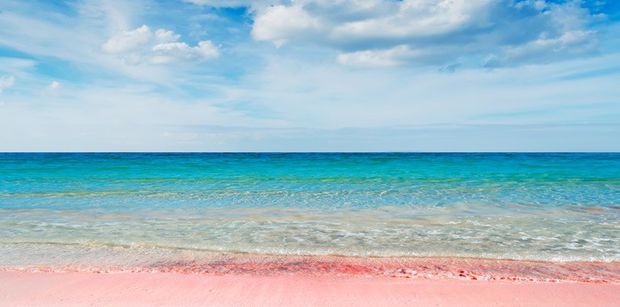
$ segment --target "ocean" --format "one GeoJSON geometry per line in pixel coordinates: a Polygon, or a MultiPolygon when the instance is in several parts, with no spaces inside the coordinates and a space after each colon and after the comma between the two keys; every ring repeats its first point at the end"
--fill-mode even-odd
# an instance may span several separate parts
{"type": "Polygon", "coordinates": [[[197,259],[209,253],[236,253],[264,255],[398,257],[455,257],[555,261],[620,261],[620,154],[616,153],[2,153],[0,157],[0,267],[59,266],[86,266],[95,263],[129,267],[179,259],[197,259]]]}

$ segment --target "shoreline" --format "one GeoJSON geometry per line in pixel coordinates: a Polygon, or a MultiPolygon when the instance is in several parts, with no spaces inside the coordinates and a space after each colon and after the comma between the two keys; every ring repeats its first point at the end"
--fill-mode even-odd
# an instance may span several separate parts
{"type": "Polygon", "coordinates": [[[240,254],[220,253],[193,259],[164,259],[147,261],[140,265],[100,264],[96,265],[84,263],[68,265],[33,264],[21,266],[0,266],[0,272],[17,272],[34,273],[38,272],[59,273],[173,273],[203,275],[227,275],[272,276],[290,275],[305,276],[374,277],[391,277],[434,280],[475,280],[498,281],[600,283],[620,284],[620,262],[614,261],[610,262],[582,261],[558,262],[456,257],[356,257],[334,256],[290,256],[255,254],[240,254]]]}
{"type": "Polygon", "coordinates": [[[0,306],[206,306],[379,306],[383,305],[400,306],[410,305],[431,306],[586,306],[611,306],[620,300],[620,283],[546,282],[528,281],[397,278],[385,276],[349,276],[294,274],[284,274],[267,276],[236,274],[192,274],[173,272],[164,273],[130,272],[104,273],[74,272],[19,272],[1,271],[0,276],[0,306]]]}

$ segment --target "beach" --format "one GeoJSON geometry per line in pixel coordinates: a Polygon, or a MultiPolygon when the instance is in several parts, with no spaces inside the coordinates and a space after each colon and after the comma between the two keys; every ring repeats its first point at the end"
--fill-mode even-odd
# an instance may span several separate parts
{"type": "Polygon", "coordinates": [[[147,305],[338,306],[418,305],[423,306],[609,306],[620,299],[620,205],[619,154],[472,154],[346,153],[252,154],[76,153],[72,154],[0,154],[0,304],[6,306],[143,306],[147,305]]]}
{"type": "Polygon", "coordinates": [[[241,275],[205,275],[174,273],[102,273],[0,272],[0,306],[252,306],[557,306],[614,306],[620,299],[620,284],[564,282],[467,281],[449,279],[437,280],[384,277],[305,276],[293,275],[263,276],[241,275]]]}
{"type": "Polygon", "coordinates": [[[408,258],[291,257],[256,255],[220,256],[201,263],[162,263],[156,266],[129,270],[68,267],[61,269],[50,267],[35,267],[0,270],[0,305],[5,306],[222,306],[488,306],[612,306],[620,299],[620,263],[583,262],[569,263],[538,262],[480,259],[432,258],[408,258]]]}

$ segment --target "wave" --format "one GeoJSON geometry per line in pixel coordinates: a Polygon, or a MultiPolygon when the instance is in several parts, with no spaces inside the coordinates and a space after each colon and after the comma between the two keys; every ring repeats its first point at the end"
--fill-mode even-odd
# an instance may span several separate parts
{"type": "Polygon", "coordinates": [[[546,255],[538,253],[519,254],[506,252],[422,252],[398,250],[353,251],[349,250],[328,248],[304,249],[294,249],[252,246],[242,247],[226,247],[217,245],[200,247],[192,246],[177,246],[164,244],[144,243],[137,243],[129,244],[110,242],[94,242],[30,241],[16,241],[14,242],[0,242],[0,245],[7,254],[0,256],[0,266],[4,262],[15,262],[15,260],[7,261],[9,251],[23,251],[24,255],[18,256],[26,262],[35,260],[25,260],[29,255],[44,253],[46,257],[65,258],[69,264],[72,261],[79,261],[84,253],[93,253],[88,257],[103,260],[115,260],[111,255],[118,256],[124,253],[128,256],[143,256],[144,262],[156,261],[158,256],[165,255],[172,257],[176,254],[199,259],[207,255],[220,254],[243,255],[286,256],[327,256],[350,257],[391,258],[397,257],[404,258],[474,258],[500,260],[560,262],[620,262],[620,254],[612,256],[592,256],[561,254],[550,254],[546,255]]]}

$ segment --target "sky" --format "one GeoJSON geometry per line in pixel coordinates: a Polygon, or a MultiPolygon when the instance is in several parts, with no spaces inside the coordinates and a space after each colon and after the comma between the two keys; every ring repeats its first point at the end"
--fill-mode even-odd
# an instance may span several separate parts
{"type": "Polygon", "coordinates": [[[296,0],[220,0],[44,1],[0,0],[0,151],[520,151],[620,151],[620,1],[610,0],[296,0]]]}

